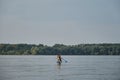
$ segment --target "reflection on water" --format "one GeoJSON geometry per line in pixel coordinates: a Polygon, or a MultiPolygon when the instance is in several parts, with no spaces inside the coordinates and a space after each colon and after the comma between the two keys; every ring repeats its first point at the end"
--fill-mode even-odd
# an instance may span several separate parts
{"type": "Polygon", "coordinates": [[[57,69],[60,70],[61,68],[61,63],[57,63],[57,69]]]}
{"type": "Polygon", "coordinates": [[[55,80],[65,80],[63,76],[64,74],[62,71],[62,64],[61,63],[57,63],[57,66],[56,64],[57,68],[55,80]]]}

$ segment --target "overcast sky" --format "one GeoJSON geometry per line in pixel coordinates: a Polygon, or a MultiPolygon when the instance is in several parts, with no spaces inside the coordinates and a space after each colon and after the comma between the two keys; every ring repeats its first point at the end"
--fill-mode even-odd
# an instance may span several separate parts
{"type": "Polygon", "coordinates": [[[71,45],[85,43],[120,43],[120,0],[0,0],[0,43],[9,43],[14,44],[19,43],[38,44],[53,45],[57,43],[71,45]]]}

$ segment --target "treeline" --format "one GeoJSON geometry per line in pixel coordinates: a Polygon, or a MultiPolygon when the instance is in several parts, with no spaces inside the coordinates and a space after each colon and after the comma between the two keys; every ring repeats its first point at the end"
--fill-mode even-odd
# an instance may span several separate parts
{"type": "Polygon", "coordinates": [[[37,45],[31,44],[0,44],[0,55],[55,55],[59,53],[61,53],[63,55],[120,55],[120,44],[84,44],[74,45],[70,45],[56,44],[52,46],[49,46],[41,44],[37,45]]]}

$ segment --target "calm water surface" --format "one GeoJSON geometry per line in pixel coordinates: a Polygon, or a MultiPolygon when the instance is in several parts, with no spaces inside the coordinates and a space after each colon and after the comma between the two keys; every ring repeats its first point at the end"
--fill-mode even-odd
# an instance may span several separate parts
{"type": "Polygon", "coordinates": [[[64,62],[60,65],[56,63],[56,56],[0,56],[0,80],[120,80],[120,56],[61,56],[66,60],[69,62],[62,61],[64,62]]]}

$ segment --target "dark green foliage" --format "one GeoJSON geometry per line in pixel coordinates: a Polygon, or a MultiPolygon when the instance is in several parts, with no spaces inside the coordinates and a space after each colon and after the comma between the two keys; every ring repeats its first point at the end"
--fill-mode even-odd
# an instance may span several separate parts
{"type": "Polygon", "coordinates": [[[52,46],[49,46],[41,44],[37,45],[25,44],[0,44],[0,55],[55,55],[61,53],[63,55],[120,55],[120,44],[84,44],[74,45],[70,45],[56,44],[52,46]]]}

